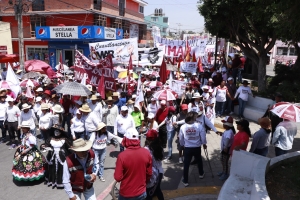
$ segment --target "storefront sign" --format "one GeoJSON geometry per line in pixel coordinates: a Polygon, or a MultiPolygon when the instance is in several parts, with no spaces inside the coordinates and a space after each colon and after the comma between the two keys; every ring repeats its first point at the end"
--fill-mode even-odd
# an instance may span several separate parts
{"type": "Polygon", "coordinates": [[[116,39],[116,30],[117,29],[113,28],[104,27],[105,36],[104,39],[116,39]]]}
{"type": "Polygon", "coordinates": [[[130,57],[131,55],[133,61],[138,59],[138,47],[137,38],[133,38],[131,39],[127,39],[104,42],[90,43],[89,42],[90,56],[92,62],[97,63],[108,56],[109,54],[112,55],[112,59],[114,63],[118,63],[129,62],[130,57]]]}
{"type": "Polygon", "coordinates": [[[3,50],[7,50],[7,46],[6,45],[3,45],[1,46],[0,47],[1,52],[3,50]]]}
{"type": "Polygon", "coordinates": [[[123,31],[122,29],[118,29],[99,26],[42,26],[40,27],[36,27],[35,31],[36,33],[36,38],[39,39],[115,39],[122,39],[123,37],[123,31]]]}
{"type": "Polygon", "coordinates": [[[67,39],[76,38],[77,40],[78,36],[78,27],[76,26],[59,26],[55,27],[50,27],[50,38],[56,38],[63,39],[65,38],[67,39]]]}

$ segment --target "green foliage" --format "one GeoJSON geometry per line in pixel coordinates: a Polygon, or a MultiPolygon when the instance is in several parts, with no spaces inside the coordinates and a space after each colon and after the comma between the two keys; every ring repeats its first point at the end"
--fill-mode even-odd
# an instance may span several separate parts
{"type": "Polygon", "coordinates": [[[300,86],[300,78],[299,80],[300,73],[300,69],[298,68],[290,68],[285,65],[276,65],[275,68],[275,75],[270,82],[266,93],[269,94],[275,94],[276,92],[280,92],[284,97],[284,101],[293,102],[300,102],[300,94],[299,90],[300,86]]]}

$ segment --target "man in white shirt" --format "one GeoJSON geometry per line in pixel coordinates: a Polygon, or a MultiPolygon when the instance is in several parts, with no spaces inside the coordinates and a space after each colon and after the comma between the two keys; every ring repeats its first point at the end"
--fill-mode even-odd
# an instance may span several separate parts
{"type": "Polygon", "coordinates": [[[246,80],[243,81],[243,86],[241,86],[238,88],[234,97],[235,100],[239,94],[238,100],[239,102],[239,118],[244,118],[243,113],[247,103],[249,95],[253,95],[251,96],[255,97],[252,93],[251,88],[248,86],[249,84],[250,83],[246,80]]]}
{"type": "Polygon", "coordinates": [[[33,135],[36,136],[36,130],[35,121],[37,120],[35,115],[32,109],[30,109],[31,107],[31,105],[29,105],[26,103],[22,105],[22,110],[20,118],[20,124],[21,124],[25,121],[29,123],[30,125],[30,130],[33,135]]]}
{"type": "MultiPolygon", "coordinates": [[[[135,124],[133,119],[131,115],[128,114],[128,107],[126,106],[122,106],[120,112],[121,114],[117,116],[114,126],[114,134],[119,136],[119,137],[123,138],[125,133],[126,133],[126,130],[130,128],[135,128],[135,124]]],[[[124,151],[124,147],[120,144],[120,152],[124,151]]]]}
{"type": "Polygon", "coordinates": [[[97,118],[96,114],[93,112],[87,104],[83,104],[81,108],[78,109],[82,112],[85,128],[86,134],[86,139],[88,140],[93,132],[97,129],[97,127],[100,122],[99,118],[97,118]]]}
{"type": "Polygon", "coordinates": [[[102,104],[98,102],[98,99],[96,95],[92,95],[91,99],[90,97],[91,102],[88,104],[93,113],[98,117],[100,122],[102,122],[102,116],[103,118],[102,111],[102,104]]]}
{"type": "Polygon", "coordinates": [[[6,116],[6,112],[8,105],[6,101],[5,100],[6,96],[2,93],[2,89],[1,91],[0,102],[0,128],[2,132],[2,139],[1,137],[0,143],[6,141],[6,129],[4,125],[5,120],[6,116]]]}
{"type": "Polygon", "coordinates": [[[113,100],[112,97],[108,97],[106,103],[103,108],[103,121],[107,126],[106,128],[108,132],[114,133],[114,127],[116,119],[119,113],[118,106],[113,104],[113,100]]]}

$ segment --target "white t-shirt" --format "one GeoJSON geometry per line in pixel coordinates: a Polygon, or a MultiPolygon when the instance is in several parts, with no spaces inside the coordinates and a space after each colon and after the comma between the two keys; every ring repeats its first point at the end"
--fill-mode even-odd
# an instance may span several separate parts
{"type": "Polygon", "coordinates": [[[216,101],[219,102],[226,102],[226,99],[227,87],[225,86],[222,88],[218,86],[216,90],[216,101]]]}
{"type": "Polygon", "coordinates": [[[181,126],[179,134],[179,141],[181,146],[188,147],[199,147],[203,144],[205,144],[207,143],[206,138],[206,132],[204,126],[196,122],[196,123],[191,124],[187,124],[187,123],[181,126]]]}
{"type": "Polygon", "coordinates": [[[155,114],[153,115],[155,116],[157,112],[157,111],[159,108],[160,107],[156,104],[154,104],[154,105],[150,103],[147,107],[148,114],[151,113],[155,114]]]}
{"type": "Polygon", "coordinates": [[[169,119],[167,116],[166,119],[164,121],[166,125],[167,131],[172,131],[176,128],[173,126],[173,123],[177,121],[177,117],[174,115],[169,119]]]}
{"type": "Polygon", "coordinates": [[[221,144],[221,151],[223,151],[225,147],[225,143],[223,142],[225,142],[225,138],[229,139],[229,142],[227,147],[230,147],[232,145],[234,137],[234,134],[232,130],[230,128],[229,130],[225,130],[222,135],[221,144]]]}
{"type": "Polygon", "coordinates": [[[98,150],[103,149],[107,147],[107,140],[109,141],[113,138],[118,137],[109,132],[108,131],[106,136],[106,134],[103,134],[99,136],[94,132],[93,132],[89,140],[92,141],[93,141],[93,145],[92,148],[96,150],[98,150]]]}
{"type": "Polygon", "coordinates": [[[248,101],[249,94],[253,95],[252,94],[251,88],[247,86],[248,87],[242,86],[240,86],[237,91],[235,95],[235,99],[239,93],[239,98],[240,98],[244,101],[248,101]]]}

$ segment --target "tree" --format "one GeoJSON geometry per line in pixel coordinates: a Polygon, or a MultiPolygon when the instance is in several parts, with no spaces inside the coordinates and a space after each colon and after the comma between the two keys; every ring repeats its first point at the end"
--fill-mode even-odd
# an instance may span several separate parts
{"type": "Polygon", "coordinates": [[[263,92],[266,88],[266,65],[268,57],[267,56],[268,52],[272,49],[276,41],[277,37],[275,29],[278,25],[277,15],[279,8],[277,3],[284,0],[223,0],[222,1],[216,0],[200,0],[198,8],[199,12],[205,19],[205,27],[210,33],[219,37],[229,39],[229,41],[237,45],[244,53],[248,57],[258,66],[258,90],[263,92]]]}

